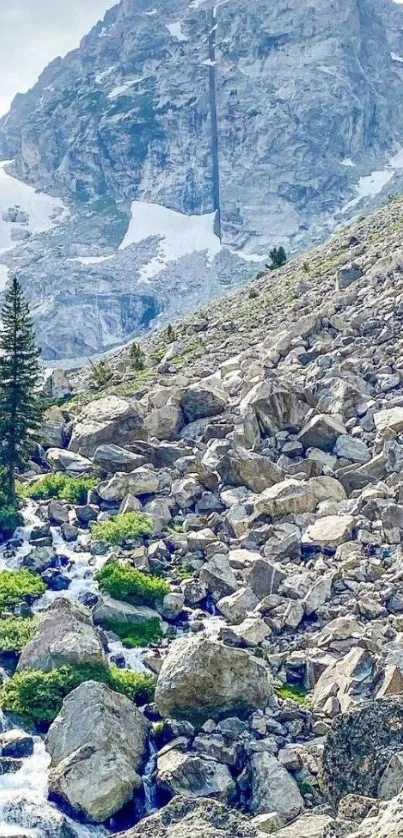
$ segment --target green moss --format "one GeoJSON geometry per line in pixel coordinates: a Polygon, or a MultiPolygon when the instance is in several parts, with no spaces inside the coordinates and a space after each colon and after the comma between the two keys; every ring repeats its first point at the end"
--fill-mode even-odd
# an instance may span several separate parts
{"type": "Polygon", "coordinates": [[[301,705],[305,705],[307,701],[308,691],[306,690],[300,685],[286,684],[282,686],[275,689],[276,694],[283,700],[290,699],[297,703],[301,705]]]}
{"type": "Polygon", "coordinates": [[[32,638],[37,630],[38,622],[37,618],[18,618],[12,617],[0,619],[0,653],[19,653],[32,638]]]}
{"type": "Polygon", "coordinates": [[[86,503],[88,492],[96,486],[97,480],[91,477],[74,477],[63,475],[48,474],[44,477],[37,480],[27,486],[19,485],[18,490],[21,496],[38,500],[45,500],[54,498],[66,501],[73,504],[82,504],[86,503]]]}
{"type": "Polygon", "coordinates": [[[31,604],[46,592],[46,587],[40,577],[29,570],[24,569],[14,571],[4,570],[0,572],[0,616],[8,609],[12,609],[24,603],[31,604]]]}
{"type": "Polygon", "coordinates": [[[153,529],[151,519],[146,515],[135,512],[130,512],[117,515],[113,520],[94,525],[92,529],[92,534],[95,539],[104,543],[115,546],[122,545],[126,542],[135,540],[151,534],[153,529]]]}
{"type": "Polygon", "coordinates": [[[101,592],[109,594],[112,598],[128,602],[134,605],[147,605],[154,606],[156,602],[161,602],[164,597],[170,590],[169,585],[164,581],[125,565],[115,562],[108,562],[96,573],[96,579],[99,585],[101,592]]]}
{"type": "Polygon", "coordinates": [[[152,699],[156,680],[151,676],[117,669],[116,667],[66,666],[47,672],[39,670],[27,670],[16,674],[3,685],[0,694],[0,705],[4,711],[16,714],[29,722],[41,727],[50,725],[60,711],[65,697],[83,682],[90,680],[101,681],[117,692],[125,695],[131,700],[141,705],[152,699]]]}
{"type": "Polygon", "coordinates": [[[158,618],[153,618],[135,623],[124,621],[109,621],[102,626],[107,630],[111,631],[117,635],[121,640],[124,646],[128,648],[145,647],[153,643],[157,643],[161,640],[162,636],[161,624],[158,618]]]}

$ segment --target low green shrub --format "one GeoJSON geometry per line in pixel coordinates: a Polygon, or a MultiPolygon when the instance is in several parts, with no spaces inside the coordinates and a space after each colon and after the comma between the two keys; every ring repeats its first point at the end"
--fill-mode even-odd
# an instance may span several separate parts
{"type": "Polygon", "coordinates": [[[107,385],[113,377],[113,371],[109,364],[104,361],[100,361],[96,363],[89,362],[91,363],[91,373],[89,379],[89,384],[92,389],[99,389],[107,385]]]}
{"type": "Polygon", "coordinates": [[[286,684],[275,689],[276,694],[283,700],[290,699],[303,706],[307,702],[308,691],[301,685],[286,684]]]}
{"type": "Polygon", "coordinates": [[[98,571],[95,577],[99,585],[101,592],[109,594],[112,598],[128,602],[133,605],[148,605],[152,606],[161,601],[170,590],[169,586],[165,581],[123,564],[116,562],[109,562],[98,571]]]}
{"type": "Polygon", "coordinates": [[[25,602],[30,604],[45,593],[47,587],[39,576],[27,569],[21,569],[14,571],[6,570],[0,571],[0,616],[6,609],[11,609],[25,602]]]}
{"type": "Polygon", "coordinates": [[[113,546],[122,545],[126,542],[136,540],[152,533],[152,523],[149,517],[141,513],[136,512],[120,513],[112,520],[96,524],[92,529],[92,535],[97,540],[113,546]]]}
{"type": "Polygon", "coordinates": [[[161,624],[158,618],[150,619],[133,623],[125,621],[115,621],[111,620],[104,624],[104,628],[116,634],[121,640],[124,646],[128,648],[145,647],[152,643],[158,643],[162,636],[161,624]]]}
{"type": "Polygon", "coordinates": [[[27,644],[32,638],[37,630],[38,622],[37,618],[23,618],[12,617],[0,619],[0,653],[19,653],[27,644]]]}
{"type": "Polygon", "coordinates": [[[83,682],[90,680],[100,681],[140,705],[152,700],[154,691],[155,679],[151,676],[118,669],[116,667],[66,666],[47,672],[36,670],[28,670],[17,673],[4,684],[0,693],[0,704],[3,711],[13,713],[42,728],[49,726],[60,712],[64,698],[83,682]]]}
{"type": "Polygon", "coordinates": [[[95,487],[97,483],[96,479],[88,476],[74,477],[63,475],[48,474],[44,477],[37,480],[27,486],[19,487],[19,491],[22,496],[28,498],[32,498],[36,500],[45,500],[54,498],[66,501],[73,504],[85,504],[87,500],[87,495],[89,491],[95,487]]]}

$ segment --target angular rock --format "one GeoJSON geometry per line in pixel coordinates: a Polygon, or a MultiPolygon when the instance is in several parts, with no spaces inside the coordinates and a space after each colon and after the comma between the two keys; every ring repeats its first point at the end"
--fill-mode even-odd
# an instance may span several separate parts
{"type": "Polygon", "coordinates": [[[291,821],[304,810],[304,802],[296,782],[289,773],[273,755],[267,752],[256,752],[250,759],[251,791],[250,808],[255,815],[267,812],[276,812],[287,821],[291,821]]]}
{"type": "Polygon", "coordinates": [[[123,472],[118,472],[105,483],[101,484],[98,488],[98,493],[101,498],[106,501],[121,501],[126,495],[130,494],[137,496],[152,494],[158,490],[159,486],[159,480],[158,473],[151,469],[144,467],[139,467],[128,474],[123,472]]]}
{"type": "Polygon", "coordinates": [[[231,450],[220,459],[217,466],[217,470],[221,477],[223,483],[227,485],[237,486],[244,485],[253,492],[260,493],[265,489],[284,479],[285,475],[283,470],[269,459],[240,447],[235,450],[231,450]]]}
{"type": "Polygon", "coordinates": [[[201,582],[207,586],[214,599],[218,600],[233,593],[238,587],[238,583],[230,565],[229,559],[226,554],[217,554],[201,568],[199,576],[201,582]]]}
{"type": "Polygon", "coordinates": [[[241,402],[240,407],[241,416],[246,416],[251,409],[255,414],[264,432],[270,434],[275,434],[286,429],[301,427],[308,407],[300,394],[292,390],[285,384],[274,379],[257,383],[249,392],[241,402]]]}
{"type": "Polygon", "coordinates": [[[56,448],[49,448],[46,453],[46,459],[50,467],[57,471],[64,471],[66,474],[75,475],[90,473],[93,469],[92,461],[86,457],[72,451],[56,448]]]}
{"type": "Polygon", "coordinates": [[[180,406],[184,415],[186,422],[191,423],[199,419],[207,417],[215,416],[223,412],[227,403],[227,397],[224,391],[206,382],[201,381],[197,384],[191,386],[183,390],[180,395],[180,406]]]}
{"type": "Polygon", "coordinates": [[[299,434],[298,439],[305,449],[316,448],[328,452],[332,452],[338,438],[346,432],[345,426],[339,417],[325,414],[321,414],[313,417],[308,421],[299,434]]]}
{"type": "Polygon", "coordinates": [[[23,649],[18,665],[18,670],[35,669],[47,671],[68,665],[105,665],[106,660],[101,641],[93,624],[91,615],[88,610],[65,599],[57,599],[42,615],[36,635],[23,649]]]}
{"type": "Polygon", "coordinates": [[[185,753],[173,748],[164,750],[158,758],[157,769],[157,784],[163,791],[184,796],[199,797],[212,797],[228,803],[235,792],[235,784],[227,766],[221,764],[217,761],[202,755],[185,753]]]}
{"type": "Polygon", "coordinates": [[[401,433],[403,430],[403,407],[393,407],[379,411],[374,414],[374,420],[377,432],[381,434],[388,430],[394,431],[396,433],[401,433]]]}
{"type": "Polygon", "coordinates": [[[113,444],[124,447],[131,442],[137,439],[143,439],[145,435],[143,424],[143,412],[140,405],[133,400],[129,402],[116,396],[110,395],[89,403],[80,414],[74,426],[72,436],[69,447],[70,451],[77,453],[85,457],[92,457],[101,444],[113,444]]]}
{"type": "Polygon", "coordinates": [[[350,460],[356,463],[368,463],[371,459],[371,454],[365,442],[361,440],[348,435],[341,435],[337,440],[334,450],[334,452],[338,457],[350,460]]]}
{"type": "Polygon", "coordinates": [[[231,594],[222,598],[217,602],[217,609],[223,614],[227,621],[231,624],[241,623],[247,613],[254,610],[258,603],[258,598],[251,588],[243,587],[231,594]]]}
{"type": "Polygon", "coordinates": [[[338,546],[348,541],[351,537],[355,521],[354,517],[350,515],[333,515],[317,519],[306,531],[303,536],[303,544],[314,546],[320,548],[332,550],[336,550],[338,546]]]}
{"type": "Polygon", "coordinates": [[[176,797],[162,809],[154,815],[141,821],[137,826],[127,832],[121,834],[115,838],[261,838],[261,834],[253,825],[251,821],[236,810],[228,808],[219,802],[209,799],[176,797]]]}
{"type": "Polygon", "coordinates": [[[292,514],[298,515],[309,512],[313,512],[317,504],[317,502],[309,483],[293,479],[287,479],[278,483],[272,487],[264,491],[255,501],[255,510],[256,514],[268,514],[272,519],[277,519],[292,514]]]}
{"type": "Polygon", "coordinates": [[[113,474],[117,472],[130,472],[144,464],[147,459],[141,455],[133,453],[126,449],[114,444],[105,444],[97,447],[93,456],[94,463],[103,471],[109,474],[113,474]]]}

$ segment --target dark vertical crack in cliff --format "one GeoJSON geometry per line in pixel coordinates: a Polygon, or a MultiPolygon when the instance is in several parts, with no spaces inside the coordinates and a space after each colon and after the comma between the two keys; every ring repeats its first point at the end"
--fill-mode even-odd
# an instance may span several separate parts
{"type": "Polygon", "coordinates": [[[219,154],[217,106],[216,89],[216,37],[217,15],[217,6],[207,13],[207,20],[209,31],[208,37],[209,53],[209,89],[211,121],[211,146],[212,160],[213,182],[213,196],[214,206],[216,210],[215,231],[221,240],[222,236],[221,223],[220,192],[220,177],[219,154]]]}

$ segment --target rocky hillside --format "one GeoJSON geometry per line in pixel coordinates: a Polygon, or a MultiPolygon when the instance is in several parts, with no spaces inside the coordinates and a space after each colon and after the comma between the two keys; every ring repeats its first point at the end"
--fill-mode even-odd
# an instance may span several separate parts
{"type": "Polygon", "coordinates": [[[341,3],[253,0],[253,15],[246,0],[121,0],[67,58],[53,61],[30,92],[16,97],[9,114],[0,121],[0,159],[14,162],[1,169],[0,276],[17,269],[29,296],[45,358],[84,357],[126,341],[159,322],[172,320],[249,278],[266,260],[270,247],[282,243],[294,253],[315,242],[356,213],[400,189],[402,164],[403,9],[391,0],[345,0],[341,3]],[[22,189],[21,181],[60,199],[55,212],[37,208],[41,195],[22,189]]]}
{"type": "MultiPolygon", "coordinates": [[[[138,370],[139,351],[122,351],[110,359],[109,382],[94,393],[85,374],[70,383],[76,393],[48,410],[37,455],[23,478],[26,526],[2,551],[0,582],[0,646],[9,677],[0,693],[7,731],[0,735],[2,771],[15,772],[12,789],[0,780],[1,815],[7,827],[37,831],[39,838],[102,838],[105,829],[124,838],[229,838],[261,838],[272,831],[281,838],[402,838],[403,774],[402,764],[403,692],[402,623],[403,304],[403,201],[395,201],[324,245],[180,323],[175,334],[164,331],[143,346],[146,368],[138,370]],[[11,600],[20,642],[6,634],[4,608],[11,600]],[[14,583],[12,600],[6,599],[11,573],[14,583]],[[12,727],[18,717],[25,733],[12,727]]],[[[52,380],[60,395],[70,384],[60,372],[52,380]]]]}

